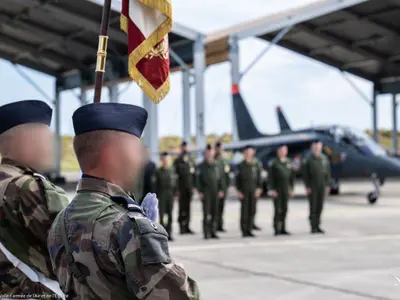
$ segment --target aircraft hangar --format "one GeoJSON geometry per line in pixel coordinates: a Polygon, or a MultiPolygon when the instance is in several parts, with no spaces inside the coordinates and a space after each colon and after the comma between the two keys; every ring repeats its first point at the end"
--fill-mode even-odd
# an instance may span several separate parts
{"type": "MultiPolygon", "coordinates": [[[[389,93],[393,95],[393,135],[397,133],[396,94],[400,92],[400,33],[400,22],[398,17],[400,13],[400,0],[323,0],[303,7],[245,23],[208,35],[175,23],[170,38],[171,71],[182,71],[183,105],[184,118],[182,136],[190,141],[190,86],[195,85],[196,139],[199,147],[205,146],[204,117],[204,71],[207,66],[229,60],[231,64],[232,85],[238,85],[240,80],[272,45],[276,44],[339,69],[374,82],[374,92],[368,100],[372,109],[374,137],[377,138],[377,95],[389,93]],[[265,49],[245,70],[240,73],[238,40],[250,37],[257,37],[270,42],[265,49]]],[[[57,161],[56,176],[60,175],[61,148],[60,125],[61,119],[60,104],[62,91],[81,88],[80,100],[82,104],[89,103],[85,91],[93,87],[98,34],[102,7],[94,0],[69,1],[13,0],[1,0],[0,5],[0,57],[7,60],[55,77],[56,81],[54,101],[57,139],[57,161]]],[[[105,84],[110,94],[110,101],[118,102],[118,83],[129,80],[127,72],[127,38],[119,28],[119,2],[115,0],[111,17],[105,84]]],[[[143,105],[149,112],[149,123],[145,132],[145,142],[155,154],[158,148],[158,139],[157,106],[144,98],[143,105]]],[[[235,137],[236,127],[233,123],[233,132],[235,137]]],[[[393,144],[397,150],[397,138],[393,144]]]]}

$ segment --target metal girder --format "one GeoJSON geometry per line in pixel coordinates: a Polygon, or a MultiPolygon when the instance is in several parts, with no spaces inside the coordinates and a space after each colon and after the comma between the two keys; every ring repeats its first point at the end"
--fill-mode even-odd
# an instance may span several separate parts
{"type": "MultiPolygon", "coordinates": [[[[388,38],[385,36],[375,36],[377,37],[372,37],[356,41],[350,44],[349,43],[349,47],[354,48],[371,45],[371,44],[379,42],[388,38]]],[[[334,50],[335,47],[339,47],[339,45],[330,45],[322,47],[311,50],[309,56],[313,56],[326,53],[334,50]]],[[[320,30],[315,30],[318,31],[320,30]]]]}
{"type": "MultiPolygon", "coordinates": [[[[82,67],[84,66],[75,60],[52,53],[48,51],[40,53],[37,48],[28,43],[22,41],[18,41],[5,35],[0,35],[0,41],[10,47],[17,49],[22,53],[28,53],[32,55],[36,59],[40,60],[41,57],[44,57],[60,65],[65,66],[72,66],[76,68],[82,67]]],[[[17,62],[19,59],[17,54],[12,61],[17,62]]]]}
{"type": "Polygon", "coordinates": [[[50,31],[41,29],[41,28],[27,22],[19,19],[14,19],[6,14],[0,13],[0,32],[3,27],[12,29],[17,28],[28,32],[33,35],[48,41],[52,44],[60,45],[65,47],[56,47],[62,50],[70,50],[64,52],[70,55],[74,55],[75,52],[80,52],[89,53],[93,52],[93,48],[87,46],[75,41],[67,39],[64,37],[54,33],[50,31]]]}
{"type": "MultiPolygon", "coordinates": [[[[294,43],[287,40],[282,40],[284,41],[281,41],[280,45],[298,53],[308,57],[310,52],[294,43]]],[[[330,58],[326,56],[322,56],[317,58],[317,60],[335,68],[339,68],[340,69],[343,64],[343,62],[330,58]]],[[[373,77],[366,74],[358,71],[359,70],[351,70],[349,72],[362,78],[369,80],[373,80],[373,77]]]]}
{"type": "MultiPolygon", "coordinates": [[[[397,31],[387,27],[387,25],[384,25],[375,20],[371,20],[375,15],[375,17],[383,13],[367,15],[362,15],[353,11],[345,10],[341,11],[342,15],[349,19],[349,20],[345,22],[356,21],[363,21],[369,23],[377,28],[382,31],[383,31],[385,35],[389,35],[400,36],[399,32],[397,32],[397,31]]],[[[391,11],[388,11],[384,13],[387,13],[391,11]]],[[[323,26],[321,30],[322,32],[323,30],[323,26]]]]}
{"type": "Polygon", "coordinates": [[[17,64],[19,64],[37,71],[40,72],[45,72],[45,73],[55,77],[58,76],[58,72],[55,70],[51,68],[41,65],[37,64],[37,63],[30,60],[31,59],[24,58],[19,60],[18,62],[14,61],[15,57],[12,55],[0,51],[0,58],[11,62],[17,64]]]}
{"type": "Polygon", "coordinates": [[[286,14],[282,14],[273,18],[264,18],[251,23],[239,32],[237,32],[238,38],[241,39],[249,37],[264,35],[284,28],[291,25],[295,25],[321,16],[327,14],[361,3],[368,1],[366,0],[322,0],[315,3],[290,11],[286,14]]]}
{"type": "MultiPolygon", "coordinates": [[[[46,5],[46,6],[38,8],[45,11],[56,14],[59,20],[73,25],[80,26],[85,30],[98,34],[100,25],[99,22],[89,20],[84,16],[80,16],[76,14],[67,11],[59,7],[55,6],[51,4],[46,5]]],[[[110,27],[109,30],[109,35],[112,36],[112,39],[122,43],[126,44],[127,40],[126,34],[120,30],[115,29],[110,27]]],[[[22,5],[26,6],[27,2],[26,0],[13,0],[13,2],[19,3],[22,5]]],[[[29,0],[33,4],[40,5],[40,0],[29,0]]]]}
{"type": "Polygon", "coordinates": [[[301,24],[297,26],[298,29],[304,31],[327,41],[333,44],[335,44],[345,49],[347,49],[353,52],[355,52],[367,58],[370,58],[378,61],[384,64],[387,60],[387,58],[383,57],[375,52],[373,51],[368,50],[368,51],[361,48],[353,45],[353,47],[351,43],[348,43],[335,35],[330,33],[322,32],[318,32],[316,27],[307,24],[301,24]]]}
{"type": "Polygon", "coordinates": [[[385,34],[394,35],[400,35],[396,31],[386,27],[386,26],[378,23],[377,24],[375,20],[370,19],[375,18],[383,15],[388,13],[392,13],[394,11],[392,10],[379,11],[379,12],[366,15],[363,15],[355,12],[348,9],[349,10],[344,10],[340,11],[340,14],[346,19],[344,20],[332,22],[318,27],[318,31],[325,31],[330,30],[338,26],[348,23],[356,21],[364,21],[373,25],[380,29],[380,30],[385,31],[385,34]]]}

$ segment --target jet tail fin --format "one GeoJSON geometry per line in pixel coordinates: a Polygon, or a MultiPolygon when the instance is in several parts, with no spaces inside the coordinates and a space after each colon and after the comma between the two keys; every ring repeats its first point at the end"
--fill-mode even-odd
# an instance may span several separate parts
{"type": "Polygon", "coordinates": [[[278,120],[281,132],[289,131],[293,131],[292,130],[284,115],[280,106],[279,105],[276,109],[278,120]]]}
{"type": "Polygon", "coordinates": [[[232,86],[232,92],[233,106],[236,119],[236,123],[238,135],[239,140],[245,140],[259,138],[265,136],[259,132],[242,97],[240,93],[237,85],[232,86]]]}

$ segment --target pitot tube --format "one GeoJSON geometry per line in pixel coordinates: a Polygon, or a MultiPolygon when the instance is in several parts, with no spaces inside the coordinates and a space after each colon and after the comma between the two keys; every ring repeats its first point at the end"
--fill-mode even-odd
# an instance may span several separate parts
{"type": "Polygon", "coordinates": [[[149,218],[152,222],[156,222],[159,214],[158,203],[157,195],[154,193],[148,193],[145,197],[142,202],[141,207],[144,211],[146,213],[148,220],[149,218]]]}

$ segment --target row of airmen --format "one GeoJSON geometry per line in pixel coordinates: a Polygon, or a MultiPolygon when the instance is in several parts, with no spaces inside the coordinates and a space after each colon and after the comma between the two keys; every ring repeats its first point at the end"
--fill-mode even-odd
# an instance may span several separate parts
{"type": "MultiPolygon", "coordinates": [[[[145,194],[154,192],[158,195],[160,209],[159,214],[160,223],[165,227],[169,235],[169,239],[172,240],[173,207],[174,199],[179,197],[179,214],[180,234],[193,234],[190,224],[192,191],[196,187],[203,206],[203,229],[204,239],[219,239],[217,232],[225,232],[224,223],[224,209],[227,196],[227,191],[230,184],[230,168],[224,157],[223,145],[218,142],[214,148],[208,144],[205,150],[203,162],[195,167],[189,156],[186,142],[182,142],[181,147],[181,153],[170,168],[169,164],[168,153],[161,153],[161,166],[157,170],[154,163],[150,161],[144,166],[142,191],[135,190],[135,194],[145,194]]],[[[262,164],[255,156],[255,148],[248,144],[243,151],[243,160],[237,167],[235,179],[235,185],[238,197],[241,203],[240,226],[243,237],[254,237],[253,230],[262,230],[255,223],[257,204],[262,192],[262,164]]],[[[275,236],[282,235],[291,235],[286,229],[285,221],[288,209],[288,200],[293,197],[294,181],[296,174],[291,161],[288,157],[288,145],[280,145],[277,149],[277,157],[270,163],[268,175],[268,185],[271,196],[274,200],[274,218],[273,223],[275,236]]],[[[312,233],[324,233],[320,226],[320,221],[325,193],[330,185],[330,173],[329,162],[322,152],[322,145],[321,141],[315,141],[311,147],[311,154],[306,161],[303,167],[304,180],[306,184],[310,207],[310,224],[312,233]]]]}

